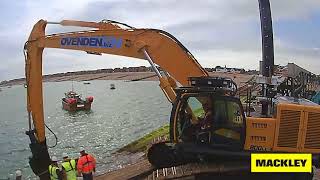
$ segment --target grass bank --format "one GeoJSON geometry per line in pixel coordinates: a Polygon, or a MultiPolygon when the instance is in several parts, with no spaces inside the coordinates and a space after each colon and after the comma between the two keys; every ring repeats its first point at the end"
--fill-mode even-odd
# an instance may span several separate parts
{"type": "Polygon", "coordinates": [[[146,151],[147,147],[151,144],[153,140],[159,137],[164,137],[168,139],[169,139],[169,125],[166,125],[150,133],[139,139],[134,141],[118,150],[117,153],[126,152],[134,153],[146,151]]]}

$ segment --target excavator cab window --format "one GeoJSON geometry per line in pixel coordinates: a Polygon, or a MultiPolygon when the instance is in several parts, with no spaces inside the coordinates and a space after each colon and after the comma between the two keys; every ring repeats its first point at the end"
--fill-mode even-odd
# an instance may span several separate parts
{"type": "Polygon", "coordinates": [[[201,96],[193,96],[185,96],[180,104],[177,108],[176,126],[175,129],[177,140],[181,142],[192,142],[206,145],[217,146],[242,147],[244,142],[245,121],[242,107],[238,99],[232,97],[216,96],[211,95],[201,96]]]}
{"type": "Polygon", "coordinates": [[[191,97],[189,98],[188,99],[188,105],[190,108],[193,114],[197,117],[202,117],[202,119],[205,115],[205,111],[204,111],[202,103],[195,97],[191,97]]]}

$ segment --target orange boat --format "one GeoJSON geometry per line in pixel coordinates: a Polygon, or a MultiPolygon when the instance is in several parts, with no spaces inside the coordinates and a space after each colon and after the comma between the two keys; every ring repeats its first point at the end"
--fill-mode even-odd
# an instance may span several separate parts
{"type": "Polygon", "coordinates": [[[81,99],[81,95],[80,95],[73,91],[68,91],[70,92],[65,93],[65,97],[63,98],[62,99],[62,105],[63,109],[67,110],[72,112],[82,110],[89,110],[91,109],[91,105],[93,101],[93,97],[92,96],[88,96],[85,100],[81,99]]]}

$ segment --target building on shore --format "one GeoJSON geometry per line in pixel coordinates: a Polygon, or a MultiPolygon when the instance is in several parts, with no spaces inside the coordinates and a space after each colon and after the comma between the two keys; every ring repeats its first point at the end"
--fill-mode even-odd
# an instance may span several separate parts
{"type": "Polygon", "coordinates": [[[242,68],[229,68],[225,66],[226,67],[217,66],[214,68],[216,72],[221,72],[226,73],[224,72],[239,73],[245,73],[246,71],[242,68]]]}

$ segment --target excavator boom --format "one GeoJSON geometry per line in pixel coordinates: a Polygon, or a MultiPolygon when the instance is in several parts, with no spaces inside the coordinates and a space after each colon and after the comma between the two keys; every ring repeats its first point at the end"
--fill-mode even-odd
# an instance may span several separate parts
{"type": "Polygon", "coordinates": [[[154,64],[150,64],[155,68],[155,64],[159,65],[161,69],[165,71],[168,76],[162,76],[159,72],[160,85],[166,95],[170,101],[174,101],[175,95],[173,89],[176,86],[174,82],[183,85],[187,85],[189,76],[199,77],[202,76],[208,76],[208,74],[200,65],[188,50],[174,37],[170,34],[164,31],[155,29],[137,29],[124,24],[115,24],[114,21],[107,21],[98,23],[78,21],[64,20],[58,23],[49,22],[41,20],[35,24],[30,36],[25,46],[26,56],[26,66],[27,92],[28,111],[35,127],[36,138],[39,143],[45,141],[45,135],[43,107],[42,76],[42,53],[44,48],[55,48],[84,51],[88,53],[97,54],[110,54],[136,58],[146,60],[154,64]],[[58,24],[66,26],[75,26],[95,28],[94,30],[65,33],[57,34],[45,35],[45,29],[47,24],[58,24]],[[120,25],[126,25],[128,29],[121,28],[120,25]]]}

